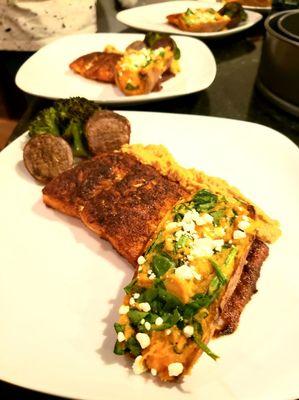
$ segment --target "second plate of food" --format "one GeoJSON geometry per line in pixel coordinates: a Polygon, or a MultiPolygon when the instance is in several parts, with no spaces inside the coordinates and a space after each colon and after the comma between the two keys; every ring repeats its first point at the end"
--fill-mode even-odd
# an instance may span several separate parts
{"type": "Polygon", "coordinates": [[[147,35],[147,47],[138,47],[145,39],[145,34],[133,34],[99,33],[67,36],[52,43],[42,48],[25,62],[18,71],[16,78],[16,83],[19,88],[28,93],[39,96],[54,99],[76,96],[81,96],[99,103],[111,104],[132,103],[155,101],[192,93],[203,90],[210,86],[216,76],[216,65],[214,57],[208,47],[203,43],[193,38],[175,36],[166,39],[171,42],[169,46],[165,46],[165,38],[161,41],[155,34],[147,35]],[[124,50],[133,43],[135,43],[129,53],[124,50]],[[161,75],[163,80],[168,79],[162,83],[160,79],[161,75]]]}
{"type": "Polygon", "coordinates": [[[238,2],[230,3],[226,5],[215,2],[187,1],[172,1],[148,5],[127,10],[122,11],[117,14],[117,19],[128,26],[143,30],[148,30],[173,34],[188,35],[205,38],[210,38],[226,36],[249,28],[261,20],[262,15],[252,11],[245,11],[238,2]]]}

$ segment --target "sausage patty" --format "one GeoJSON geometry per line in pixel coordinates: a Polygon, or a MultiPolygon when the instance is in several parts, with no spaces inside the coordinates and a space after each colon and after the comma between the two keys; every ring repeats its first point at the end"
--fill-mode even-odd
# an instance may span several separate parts
{"type": "Polygon", "coordinates": [[[106,110],[98,110],[89,118],[85,126],[85,133],[90,151],[94,154],[97,154],[102,152],[106,152],[119,149],[123,145],[129,143],[131,129],[129,121],[124,117],[112,111],[106,110]]]}
{"type": "Polygon", "coordinates": [[[47,134],[33,137],[27,143],[24,148],[23,157],[26,168],[33,177],[42,183],[46,183],[64,171],[70,168],[73,164],[73,156],[71,148],[67,142],[62,138],[47,134]]]}

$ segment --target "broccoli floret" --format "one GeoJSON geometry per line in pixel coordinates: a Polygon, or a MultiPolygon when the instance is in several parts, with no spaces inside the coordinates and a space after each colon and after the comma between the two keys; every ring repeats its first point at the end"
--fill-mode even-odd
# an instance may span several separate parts
{"type": "Polygon", "coordinates": [[[89,154],[84,145],[84,133],[83,126],[80,120],[72,119],[69,123],[63,134],[63,138],[70,142],[71,142],[73,154],[76,157],[87,157],[90,155],[89,154]]]}
{"type": "Polygon", "coordinates": [[[84,131],[84,124],[93,113],[100,108],[97,104],[84,98],[78,97],[73,97],[73,98],[57,100],[52,107],[42,110],[30,124],[29,127],[29,133],[31,137],[36,135],[47,134],[51,134],[55,136],[61,136],[71,144],[74,156],[79,157],[88,157],[89,153],[87,149],[86,141],[84,131]]]}
{"type": "Polygon", "coordinates": [[[97,104],[84,98],[80,97],[73,97],[73,98],[57,100],[54,106],[58,113],[61,121],[68,121],[74,119],[84,122],[94,113],[94,111],[100,108],[97,104]]]}
{"type": "Polygon", "coordinates": [[[57,110],[53,107],[51,107],[43,110],[38,113],[34,120],[30,123],[28,128],[30,137],[33,137],[37,135],[48,134],[55,136],[60,136],[59,121],[57,110]]]}

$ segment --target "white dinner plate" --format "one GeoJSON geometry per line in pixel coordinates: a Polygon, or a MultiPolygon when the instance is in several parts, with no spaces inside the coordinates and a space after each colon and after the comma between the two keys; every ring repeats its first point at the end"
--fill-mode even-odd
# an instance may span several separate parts
{"type": "Polygon", "coordinates": [[[216,76],[216,63],[213,55],[205,44],[195,39],[177,36],[173,37],[181,51],[181,57],[180,61],[181,71],[173,78],[163,83],[162,91],[136,96],[125,96],[114,84],[103,83],[87,79],[75,73],[69,68],[69,64],[82,55],[97,51],[102,51],[109,43],[122,51],[132,42],[138,40],[143,40],[144,34],[99,33],[67,36],[44,47],[28,59],[21,67],[16,76],[16,83],[19,88],[31,94],[52,99],[81,96],[102,104],[127,104],[160,100],[188,94],[203,90],[210,86],[216,76]]]}
{"type": "Polygon", "coordinates": [[[249,28],[261,20],[262,16],[261,14],[251,11],[246,11],[248,18],[237,27],[218,32],[211,32],[207,33],[199,32],[189,32],[183,31],[167,23],[166,15],[185,12],[188,8],[192,9],[201,8],[214,8],[216,11],[224,6],[216,2],[188,1],[183,1],[173,1],[151,4],[130,9],[119,12],[116,17],[121,22],[131,27],[141,30],[163,32],[171,34],[193,36],[201,38],[216,38],[234,34],[249,28]]]}
{"type": "Polygon", "coordinates": [[[116,337],[113,327],[124,292],[122,288],[129,282],[134,270],[109,244],[92,233],[78,220],[46,207],[42,202],[41,188],[26,171],[22,161],[22,148],[27,139],[26,135],[15,141],[0,153],[0,225],[0,379],[30,388],[75,399],[102,400],[151,400],[155,399],[172,400],[273,400],[294,399],[298,397],[299,321],[298,215],[299,193],[298,183],[299,153],[294,144],[275,130],[256,124],[226,119],[197,116],[136,112],[121,112],[130,120],[132,127],[132,143],[164,143],[182,165],[205,170],[208,174],[225,178],[281,222],[283,236],[270,247],[270,255],[264,264],[258,284],[258,291],[243,312],[240,325],[234,334],[214,340],[209,346],[221,357],[215,362],[204,354],[182,384],[160,384],[149,373],[139,376],[132,374],[131,363],[112,353],[116,337]]]}

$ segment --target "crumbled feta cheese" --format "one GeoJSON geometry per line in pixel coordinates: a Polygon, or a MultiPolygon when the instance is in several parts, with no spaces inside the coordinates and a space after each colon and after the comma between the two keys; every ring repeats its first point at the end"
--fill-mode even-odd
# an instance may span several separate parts
{"type": "Polygon", "coordinates": [[[227,242],[230,244],[232,244],[232,240],[231,239],[227,242]]]}
{"type": "Polygon", "coordinates": [[[187,222],[186,222],[183,220],[181,224],[182,224],[182,227],[183,231],[187,232],[191,232],[190,233],[195,231],[195,223],[193,221],[187,222]]]}
{"type": "Polygon", "coordinates": [[[189,325],[185,326],[183,330],[184,334],[187,338],[191,337],[194,333],[194,329],[193,326],[189,325]]]}
{"type": "Polygon", "coordinates": [[[191,268],[193,275],[195,279],[200,280],[202,279],[202,275],[196,271],[194,267],[191,266],[191,268]]]}
{"type": "Polygon", "coordinates": [[[180,279],[184,279],[189,280],[193,278],[193,272],[189,266],[185,264],[181,266],[176,268],[175,271],[175,275],[180,279]]]}
{"type": "Polygon", "coordinates": [[[144,323],[145,329],[149,331],[151,328],[151,324],[147,321],[144,323]]]}
{"type": "Polygon", "coordinates": [[[147,273],[148,275],[152,274],[152,270],[150,268],[147,273]]]}
{"type": "Polygon", "coordinates": [[[146,366],[144,364],[143,359],[144,358],[140,355],[136,357],[132,366],[133,372],[138,375],[141,374],[147,370],[146,366]]]}
{"type": "Polygon", "coordinates": [[[171,334],[171,329],[167,329],[166,328],[165,333],[167,336],[171,334]]]}
{"type": "Polygon", "coordinates": [[[134,293],[133,296],[134,299],[138,299],[140,297],[140,293],[134,293]]]}
{"type": "Polygon", "coordinates": [[[168,232],[173,232],[178,229],[181,225],[180,223],[176,222],[170,222],[166,224],[165,230],[168,232]]]}
{"type": "Polygon", "coordinates": [[[139,256],[137,260],[138,265],[143,265],[146,261],[146,260],[144,256],[139,256]]]}
{"type": "Polygon", "coordinates": [[[159,326],[163,324],[164,321],[163,320],[161,317],[157,317],[155,321],[155,324],[159,326]]]}
{"type": "Polygon", "coordinates": [[[151,310],[151,307],[149,303],[145,302],[141,303],[139,303],[139,308],[140,306],[141,311],[148,312],[151,310]]]}
{"type": "Polygon", "coordinates": [[[142,272],[143,268],[142,270],[142,266],[139,266],[138,268],[138,272],[142,272]]]}
{"type": "Polygon", "coordinates": [[[136,305],[135,304],[135,300],[132,296],[129,300],[129,304],[132,306],[136,305]]]}
{"type": "Polygon", "coordinates": [[[119,309],[119,314],[123,315],[128,313],[129,309],[130,309],[128,305],[121,305],[119,309]]]}
{"type": "Polygon", "coordinates": [[[182,230],[177,230],[179,231],[175,232],[175,237],[176,241],[178,241],[184,233],[182,230]]]}
{"type": "Polygon", "coordinates": [[[240,230],[235,230],[233,233],[233,239],[241,239],[246,237],[246,233],[240,230]]]}
{"type": "Polygon", "coordinates": [[[244,221],[249,221],[249,219],[247,215],[243,215],[242,218],[244,221]]]}
{"type": "Polygon", "coordinates": [[[156,277],[157,276],[153,273],[151,273],[148,278],[151,280],[154,280],[156,277]]]}
{"type": "Polygon", "coordinates": [[[218,240],[214,240],[215,250],[217,251],[221,251],[222,247],[224,244],[224,240],[222,239],[216,239],[218,240]]]}
{"type": "Polygon", "coordinates": [[[193,247],[190,254],[192,256],[195,258],[202,257],[208,257],[213,255],[213,250],[215,247],[214,242],[211,238],[207,237],[202,238],[196,239],[195,238],[193,247]]]}
{"type": "Polygon", "coordinates": [[[150,345],[150,339],[149,335],[145,333],[140,333],[140,332],[136,334],[136,339],[139,343],[142,349],[144,349],[150,345]]]}
{"type": "Polygon", "coordinates": [[[145,324],[145,319],[143,317],[140,322],[140,324],[143,324],[141,325],[145,324]]]}
{"type": "Polygon", "coordinates": [[[155,368],[151,368],[151,374],[154,376],[158,375],[157,374],[157,370],[155,368]]]}
{"type": "Polygon", "coordinates": [[[169,376],[176,376],[180,375],[183,371],[184,368],[182,363],[178,362],[176,362],[168,365],[168,370],[169,376]]]}
{"type": "Polygon", "coordinates": [[[118,332],[117,337],[118,342],[122,342],[126,340],[125,337],[124,333],[122,332],[118,332]]]}
{"type": "Polygon", "coordinates": [[[245,231],[250,226],[250,222],[243,220],[238,223],[238,228],[243,231],[245,231]]]}

